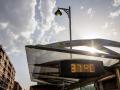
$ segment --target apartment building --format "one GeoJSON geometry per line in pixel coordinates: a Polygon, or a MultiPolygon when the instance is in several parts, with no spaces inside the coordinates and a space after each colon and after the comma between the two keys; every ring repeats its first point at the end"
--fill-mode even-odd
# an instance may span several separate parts
{"type": "Polygon", "coordinates": [[[14,81],[14,89],[12,90],[22,90],[22,88],[20,84],[16,81],[14,81]]]}
{"type": "Polygon", "coordinates": [[[1,45],[0,46],[0,90],[13,90],[14,84],[15,74],[15,70],[11,62],[10,61],[10,60],[6,53],[3,49],[1,45]]]}

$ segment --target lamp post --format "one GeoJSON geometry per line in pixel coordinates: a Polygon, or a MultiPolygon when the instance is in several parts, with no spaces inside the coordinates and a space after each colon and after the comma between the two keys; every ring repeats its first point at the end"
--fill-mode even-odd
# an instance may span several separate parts
{"type": "MultiPolygon", "coordinates": [[[[56,16],[61,16],[62,14],[63,13],[59,10],[64,10],[62,11],[66,12],[67,16],[68,14],[69,24],[69,29],[70,41],[70,50],[72,50],[72,46],[71,41],[72,43],[72,37],[71,24],[71,7],[69,5],[69,8],[58,8],[58,9],[55,13],[56,16]]],[[[71,57],[72,60],[72,53],[70,57],[71,57]]]]}

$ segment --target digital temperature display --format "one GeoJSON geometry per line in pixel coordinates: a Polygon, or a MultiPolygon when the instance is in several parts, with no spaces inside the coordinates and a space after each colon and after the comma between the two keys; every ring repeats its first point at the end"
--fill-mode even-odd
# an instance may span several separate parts
{"type": "Polygon", "coordinates": [[[71,72],[73,73],[86,72],[90,72],[91,73],[95,72],[95,68],[94,64],[71,64],[71,72]]]}
{"type": "Polygon", "coordinates": [[[63,60],[65,61],[61,61],[60,64],[60,76],[65,77],[80,78],[86,78],[91,77],[98,76],[102,73],[104,72],[104,68],[103,63],[102,61],[86,60],[63,60]]]}

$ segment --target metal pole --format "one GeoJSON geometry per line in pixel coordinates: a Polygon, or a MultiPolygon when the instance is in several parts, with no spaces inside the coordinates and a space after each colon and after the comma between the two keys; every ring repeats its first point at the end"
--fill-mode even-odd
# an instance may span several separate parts
{"type": "Polygon", "coordinates": [[[116,72],[117,82],[118,90],[120,90],[120,72],[119,68],[116,68],[116,72]]]}
{"type": "Polygon", "coordinates": [[[100,83],[99,81],[99,86],[100,90],[104,90],[103,87],[102,80],[100,83]]]}
{"type": "MultiPolygon", "coordinates": [[[[71,7],[69,5],[69,16],[68,14],[69,18],[69,29],[70,31],[69,30],[70,40],[70,50],[72,50],[72,37],[71,24],[71,7]]],[[[70,58],[72,59],[72,54],[70,54],[70,58]]]]}
{"type": "Polygon", "coordinates": [[[99,86],[97,81],[95,82],[94,83],[95,90],[99,90],[99,86]]]}
{"type": "MultiPolygon", "coordinates": [[[[57,8],[62,10],[65,11],[68,16],[69,22],[69,30],[70,42],[70,50],[72,50],[72,36],[71,23],[71,9],[70,5],[68,9],[64,8],[57,8]]],[[[72,60],[72,54],[70,52],[70,57],[72,60]]]]}

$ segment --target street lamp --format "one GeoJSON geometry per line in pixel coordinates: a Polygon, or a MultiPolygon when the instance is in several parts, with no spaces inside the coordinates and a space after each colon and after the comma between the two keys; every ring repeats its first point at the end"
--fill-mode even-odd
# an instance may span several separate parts
{"type": "MultiPolygon", "coordinates": [[[[71,10],[70,5],[68,9],[66,8],[58,8],[58,9],[55,13],[56,16],[61,16],[62,14],[63,13],[59,10],[64,10],[62,11],[66,12],[67,16],[68,14],[69,24],[69,28],[70,32],[69,30],[70,40],[70,50],[72,50],[72,46],[71,41],[72,43],[72,38],[71,25],[71,10]]],[[[71,60],[72,58],[72,53],[71,55],[71,60]]]]}

